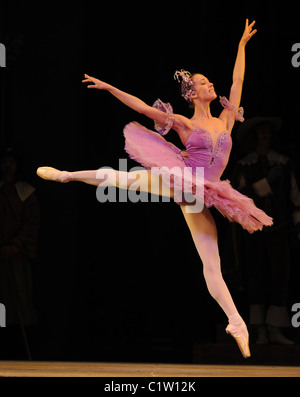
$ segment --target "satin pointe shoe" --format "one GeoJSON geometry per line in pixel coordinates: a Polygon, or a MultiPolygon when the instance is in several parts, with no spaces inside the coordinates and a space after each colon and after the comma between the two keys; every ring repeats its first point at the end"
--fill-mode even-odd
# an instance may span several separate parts
{"type": "Polygon", "coordinates": [[[249,347],[249,341],[248,332],[246,327],[244,324],[240,325],[229,324],[226,329],[226,333],[230,335],[234,338],[237,343],[240,350],[244,358],[249,358],[251,355],[249,347]]]}
{"type": "Polygon", "coordinates": [[[51,167],[39,167],[37,170],[37,175],[43,179],[48,180],[60,182],[65,183],[69,181],[68,174],[69,173],[65,171],[61,171],[51,167]]]}

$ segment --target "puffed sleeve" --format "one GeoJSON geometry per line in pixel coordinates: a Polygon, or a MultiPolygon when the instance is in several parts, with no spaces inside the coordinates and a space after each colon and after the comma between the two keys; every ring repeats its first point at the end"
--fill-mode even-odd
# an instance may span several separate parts
{"type": "Polygon", "coordinates": [[[157,132],[161,135],[165,135],[169,132],[173,125],[175,117],[173,113],[173,109],[170,103],[166,103],[162,102],[159,98],[154,102],[153,107],[155,108],[166,113],[166,125],[162,125],[157,122],[154,123],[154,127],[157,132]]]}
{"type": "Polygon", "coordinates": [[[245,121],[244,120],[244,116],[243,118],[244,112],[244,111],[243,107],[240,107],[237,111],[237,108],[233,105],[231,104],[229,100],[225,97],[220,96],[220,102],[222,106],[226,109],[228,109],[234,112],[235,118],[237,120],[241,122],[245,121]]]}

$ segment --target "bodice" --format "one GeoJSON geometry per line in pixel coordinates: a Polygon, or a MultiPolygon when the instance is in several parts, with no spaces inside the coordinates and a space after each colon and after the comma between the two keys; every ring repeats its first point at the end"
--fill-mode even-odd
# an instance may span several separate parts
{"type": "Polygon", "coordinates": [[[192,168],[193,172],[195,172],[197,167],[204,167],[204,178],[211,181],[215,181],[219,180],[227,165],[232,146],[232,140],[229,132],[225,130],[218,134],[218,138],[214,144],[211,133],[204,129],[196,128],[189,137],[186,143],[186,150],[187,156],[183,156],[183,159],[186,165],[192,168]]]}

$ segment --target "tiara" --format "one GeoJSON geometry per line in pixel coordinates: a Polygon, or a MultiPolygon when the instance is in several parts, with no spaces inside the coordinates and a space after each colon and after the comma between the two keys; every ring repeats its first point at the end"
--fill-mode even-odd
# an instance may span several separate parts
{"type": "Polygon", "coordinates": [[[186,100],[189,102],[193,102],[191,96],[194,92],[193,87],[193,83],[191,79],[191,73],[182,69],[179,71],[177,70],[174,75],[174,79],[178,79],[177,80],[181,85],[181,94],[184,98],[186,100]],[[182,81],[180,82],[180,76],[182,81]]]}

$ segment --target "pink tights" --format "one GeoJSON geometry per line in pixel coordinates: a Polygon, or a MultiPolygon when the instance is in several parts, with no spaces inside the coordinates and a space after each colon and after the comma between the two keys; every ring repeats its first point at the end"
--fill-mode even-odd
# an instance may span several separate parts
{"type": "MultiPolygon", "coordinates": [[[[229,323],[238,325],[244,323],[233,301],[230,293],[222,276],[218,245],[217,229],[213,218],[207,206],[201,212],[195,213],[188,212],[185,205],[180,206],[192,236],[195,246],[202,261],[204,275],[208,289],[212,297],[216,300],[223,310],[228,318],[229,323]]],[[[174,192],[162,182],[160,177],[152,175],[151,188],[149,184],[150,172],[146,170],[134,172],[117,171],[113,170],[109,171],[110,175],[108,179],[104,175],[107,170],[101,169],[97,171],[88,171],[70,172],[68,180],[80,181],[97,186],[102,182],[106,181],[106,185],[113,185],[122,188],[130,189],[130,185],[136,180],[136,176],[138,173],[140,190],[151,192],[157,194],[173,197],[174,192]]]]}

